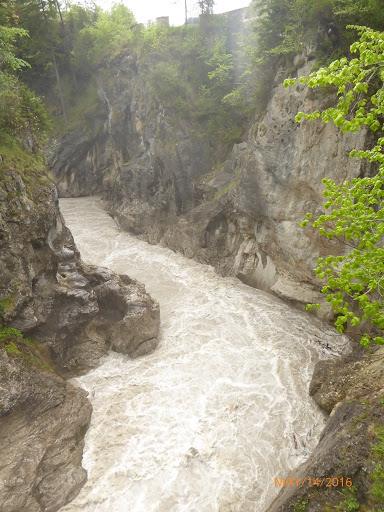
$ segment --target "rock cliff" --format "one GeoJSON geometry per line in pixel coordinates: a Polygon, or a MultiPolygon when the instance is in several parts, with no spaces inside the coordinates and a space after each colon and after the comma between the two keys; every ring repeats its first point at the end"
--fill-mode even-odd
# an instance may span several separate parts
{"type": "Polygon", "coordinates": [[[107,73],[116,78],[112,81],[99,77],[99,109],[87,118],[86,126],[64,136],[52,159],[51,167],[57,182],[58,192],[61,197],[88,195],[101,191],[106,199],[110,200],[117,217],[124,228],[156,244],[174,219],[188,211],[201,202],[201,197],[195,193],[194,180],[209,169],[209,145],[193,134],[193,123],[175,118],[175,111],[162,105],[146,81],[146,70],[141,73],[137,58],[128,53],[114,60],[107,73]]]}
{"type": "MultiPolygon", "coordinates": [[[[109,72],[118,78],[109,86],[100,82],[99,93],[101,99],[99,111],[88,118],[88,127],[63,138],[52,162],[52,169],[58,181],[59,192],[62,196],[101,193],[110,201],[110,210],[122,227],[154,243],[165,245],[187,256],[212,265],[222,274],[236,276],[248,284],[276,294],[299,305],[323,300],[313,270],[317,258],[341,249],[337,242],[326,241],[313,230],[300,228],[299,224],[308,211],[321,212],[323,201],[321,180],[326,176],[338,181],[367,173],[361,160],[348,158],[352,148],[364,146],[367,133],[341,135],[335,127],[317,122],[297,125],[293,118],[299,110],[314,110],[331,104],[334,99],[320,91],[309,90],[302,86],[287,90],[282,85],[278,74],[264,118],[252,124],[246,141],[234,146],[228,158],[222,162],[222,151],[214,161],[207,142],[194,136],[196,131],[190,121],[180,119],[174,110],[164,108],[144,79],[132,56],[126,55],[111,63],[109,72]]],[[[309,73],[313,62],[306,60],[298,75],[309,73]]],[[[329,316],[330,312],[325,307],[322,314],[329,316]]]]}
{"type": "Polygon", "coordinates": [[[0,166],[0,443],[1,456],[0,471],[0,509],[4,512],[21,512],[56,511],[76,495],[86,480],[86,473],[81,466],[83,439],[90,421],[91,407],[84,392],[62,379],[82,373],[97,365],[109,347],[134,357],[152,350],[156,345],[159,326],[159,306],[146,293],[143,286],[125,276],[118,276],[108,270],[84,265],[59,211],[56,190],[49,178],[32,160],[16,165],[5,157],[0,166]]]}

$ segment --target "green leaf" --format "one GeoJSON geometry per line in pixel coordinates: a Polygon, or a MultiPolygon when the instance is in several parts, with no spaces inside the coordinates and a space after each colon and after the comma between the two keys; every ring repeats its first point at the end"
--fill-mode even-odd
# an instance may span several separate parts
{"type": "Polygon", "coordinates": [[[373,131],[377,131],[380,127],[380,122],[377,120],[376,120],[370,125],[370,129],[373,131]]]}
{"type": "Polygon", "coordinates": [[[285,79],[283,83],[283,86],[286,88],[290,87],[294,85],[295,85],[296,81],[296,79],[285,79]]]}

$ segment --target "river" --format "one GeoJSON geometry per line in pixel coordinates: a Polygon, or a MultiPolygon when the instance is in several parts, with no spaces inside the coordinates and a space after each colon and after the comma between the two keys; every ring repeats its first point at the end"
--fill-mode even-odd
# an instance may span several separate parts
{"type": "Polygon", "coordinates": [[[150,245],[121,231],[103,209],[98,198],[60,199],[61,209],[84,260],[131,276],[144,283],[148,292],[159,301],[161,310],[161,331],[159,347],[151,354],[134,360],[111,351],[98,368],[72,382],[88,391],[93,408],[91,427],[87,433],[83,464],[88,473],[88,481],[75,500],[63,508],[62,512],[263,512],[279,490],[275,486],[275,477],[289,476],[291,470],[305,460],[316,445],[326,419],[307,391],[316,360],[348,351],[347,340],[328,325],[266,293],[246,286],[234,278],[224,278],[216,274],[211,267],[186,259],[165,248],[150,245]],[[333,348],[327,351],[321,347],[319,340],[333,348]]]}

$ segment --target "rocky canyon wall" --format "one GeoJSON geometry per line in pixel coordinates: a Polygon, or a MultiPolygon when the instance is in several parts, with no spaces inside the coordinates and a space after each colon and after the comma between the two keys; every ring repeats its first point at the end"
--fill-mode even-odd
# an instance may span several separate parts
{"type": "Polygon", "coordinates": [[[0,166],[0,408],[0,509],[4,512],[21,512],[56,511],[76,495],[86,480],[86,472],[81,466],[84,437],[91,418],[91,408],[84,391],[74,387],[63,379],[82,373],[95,366],[110,347],[135,357],[151,350],[156,346],[159,323],[159,306],[146,293],[143,286],[125,276],[118,276],[107,270],[84,265],[59,211],[56,189],[45,173],[31,165],[13,167],[5,157],[0,166]]]}
{"type": "MultiPolygon", "coordinates": [[[[367,171],[359,159],[349,159],[350,150],[365,145],[366,133],[342,135],[332,124],[324,125],[320,121],[298,125],[294,120],[296,112],[320,109],[332,104],[335,98],[320,91],[309,90],[303,86],[285,89],[279,74],[271,85],[272,95],[264,117],[251,125],[248,136],[243,143],[235,144],[227,158],[212,158],[212,150],[207,141],[198,137],[191,121],[179,118],[175,109],[164,107],[144,79],[145,75],[130,54],[111,62],[108,72],[115,78],[107,85],[101,81],[99,87],[100,106],[98,112],[89,118],[87,127],[63,138],[52,161],[52,167],[61,196],[73,196],[99,193],[110,201],[110,210],[123,228],[151,242],[165,245],[199,261],[212,265],[222,274],[236,276],[248,284],[276,294],[297,304],[322,301],[319,285],[313,273],[317,258],[342,249],[337,242],[331,242],[319,237],[315,230],[303,229],[299,225],[307,212],[321,213],[323,201],[321,180],[326,177],[339,181],[363,175],[367,171]]],[[[313,62],[308,59],[297,72],[299,76],[310,72],[313,62]]],[[[331,313],[325,307],[321,313],[327,317],[331,313]]]]}

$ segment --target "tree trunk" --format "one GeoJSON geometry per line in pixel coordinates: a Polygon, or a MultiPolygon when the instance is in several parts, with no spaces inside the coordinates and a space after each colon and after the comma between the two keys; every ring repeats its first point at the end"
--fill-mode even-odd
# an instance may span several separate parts
{"type": "Polygon", "coordinates": [[[53,46],[53,44],[51,44],[51,48],[52,56],[54,64],[55,72],[59,95],[62,108],[63,117],[66,122],[67,120],[67,116],[65,104],[63,91],[62,90],[60,77],[57,65],[56,58],[53,46]]]}
{"type": "Polygon", "coordinates": [[[187,0],[185,0],[185,26],[187,26],[188,19],[187,4],[187,0]]]}
{"type": "MultiPolygon", "coordinates": [[[[51,49],[52,58],[54,65],[56,78],[58,89],[62,110],[64,120],[67,121],[67,116],[65,104],[63,91],[62,90],[60,77],[57,65],[56,57],[54,49],[52,34],[49,37],[51,49]]],[[[43,0],[39,0],[39,1],[46,25],[49,32],[49,23],[44,2],[43,0]]],[[[52,0],[49,1],[52,2],[52,0]]]]}
{"type": "Polygon", "coordinates": [[[71,50],[68,43],[68,36],[65,24],[63,18],[59,2],[59,0],[56,0],[56,4],[57,8],[60,18],[64,36],[64,45],[68,54],[69,65],[73,80],[76,91],[78,88],[77,79],[72,64],[72,59],[71,50]]]}

